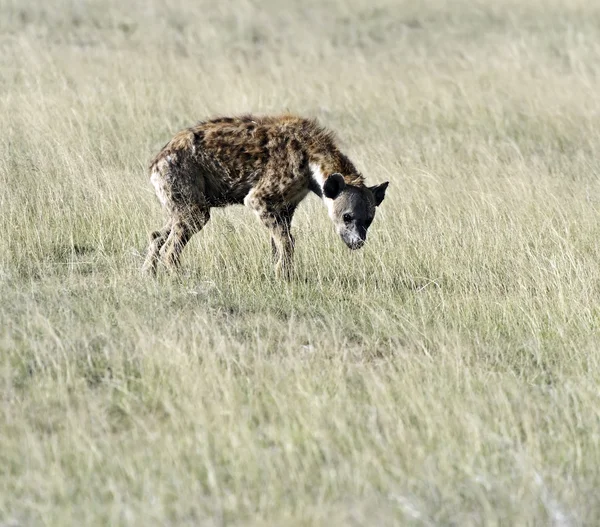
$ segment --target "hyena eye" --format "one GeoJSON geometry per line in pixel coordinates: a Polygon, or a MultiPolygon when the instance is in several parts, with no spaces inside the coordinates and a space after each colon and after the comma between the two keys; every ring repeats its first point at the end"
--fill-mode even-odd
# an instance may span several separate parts
{"type": "Polygon", "coordinates": [[[346,214],[343,214],[343,221],[346,223],[350,223],[352,220],[352,215],[348,213],[344,213],[346,214]]]}

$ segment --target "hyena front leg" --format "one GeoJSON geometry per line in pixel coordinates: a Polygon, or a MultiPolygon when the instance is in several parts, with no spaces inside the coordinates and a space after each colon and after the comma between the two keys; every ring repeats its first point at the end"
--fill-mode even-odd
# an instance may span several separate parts
{"type": "Polygon", "coordinates": [[[278,213],[267,213],[260,216],[261,221],[270,231],[272,248],[275,261],[275,273],[277,277],[287,280],[291,279],[293,264],[294,240],[290,231],[291,217],[288,219],[285,214],[278,213]]]}
{"type": "Polygon", "coordinates": [[[267,224],[271,231],[271,238],[272,252],[275,262],[275,270],[278,277],[290,280],[293,266],[293,258],[295,246],[295,240],[291,233],[291,224],[296,205],[289,205],[284,207],[273,215],[274,221],[273,227],[271,218],[263,219],[263,223],[267,224]]]}
{"type": "Polygon", "coordinates": [[[292,264],[294,248],[294,240],[291,234],[291,225],[292,217],[296,207],[296,204],[274,205],[270,200],[256,196],[255,192],[250,192],[245,200],[245,204],[250,208],[255,211],[263,224],[269,229],[271,236],[272,251],[275,259],[275,273],[278,278],[290,279],[292,272],[292,264]]]}

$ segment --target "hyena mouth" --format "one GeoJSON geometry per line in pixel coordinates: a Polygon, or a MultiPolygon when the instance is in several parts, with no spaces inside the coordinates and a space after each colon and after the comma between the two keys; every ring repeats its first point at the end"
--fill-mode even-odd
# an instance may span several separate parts
{"type": "Polygon", "coordinates": [[[356,240],[358,241],[346,242],[346,245],[352,250],[356,250],[362,248],[365,243],[365,241],[363,240],[356,240]]]}

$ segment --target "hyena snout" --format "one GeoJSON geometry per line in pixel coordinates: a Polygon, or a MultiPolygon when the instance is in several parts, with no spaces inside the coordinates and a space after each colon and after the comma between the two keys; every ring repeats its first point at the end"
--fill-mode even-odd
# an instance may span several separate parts
{"type": "Polygon", "coordinates": [[[342,239],[349,249],[356,250],[362,248],[366,241],[367,237],[367,228],[363,226],[344,226],[339,229],[339,234],[342,239]]]}

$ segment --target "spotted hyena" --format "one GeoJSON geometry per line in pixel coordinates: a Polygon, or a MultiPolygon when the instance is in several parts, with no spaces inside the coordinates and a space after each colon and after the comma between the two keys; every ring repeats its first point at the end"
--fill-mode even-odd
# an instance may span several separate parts
{"type": "Polygon", "coordinates": [[[372,187],[365,186],[363,178],[352,163],[337,147],[333,134],[313,120],[289,115],[270,117],[249,116],[219,118],[199,123],[176,134],[150,164],[151,181],[169,218],[163,228],[152,233],[144,270],[155,273],[159,260],[168,268],[177,268],[181,252],[193,234],[201,230],[210,218],[210,208],[242,203],[253,210],[270,231],[277,276],[290,277],[294,240],[289,229],[296,206],[312,191],[322,198],[338,233],[349,248],[357,249],[363,246],[377,206],[383,201],[388,182],[372,187]]]}

